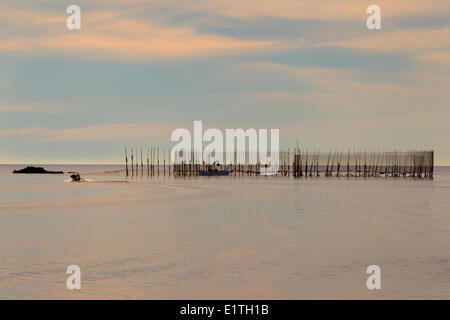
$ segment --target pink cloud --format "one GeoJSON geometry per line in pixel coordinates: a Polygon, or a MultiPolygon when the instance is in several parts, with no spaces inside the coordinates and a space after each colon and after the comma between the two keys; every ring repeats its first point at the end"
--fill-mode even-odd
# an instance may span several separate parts
{"type": "Polygon", "coordinates": [[[288,45],[279,41],[269,40],[265,41],[253,40],[244,40],[212,34],[201,34],[191,27],[161,26],[151,22],[124,17],[126,13],[110,11],[105,12],[99,11],[82,13],[82,30],[69,31],[65,25],[66,15],[47,12],[33,12],[8,8],[9,10],[0,10],[2,19],[9,25],[10,31],[19,24],[33,31],[15,35],[13,31],[8,33],[0,43],[0,51],[7,51],[36,54],[44,54],[51,52],[94,59],[111,57],[138,58],[156,58],[199,56],[217,54],[231,54],[239,52],[266,50],[278,50],[288,45]]]}
{"type": "Polygon", "coordinates": [[[5,130],[0,130],[0,139],[14,137],[22,137],[23,141],[30,143],[53,142],[88,141],[125,141],[148,140],[165,140],[170,141],[170,136],[172,131],[179,127],[175,124],[163,123],[153,123],[124,123],[96,125],[75,128],[59,129],[54,129],[39,127],[24,128],[5,130]]]}
{"type": "Polygon", "coordinates": [[[320,44],[326,46],[332,45],[346,47],[354,49],[376,51],[396,51],[413,52],[427,50],[434,50],[442,48],[446,48],[450,46],[450,28],[445,28],[434,30],[404,30],[389,32],[380,31],[366,36],[354,38],[347,40],[320,44]]]}

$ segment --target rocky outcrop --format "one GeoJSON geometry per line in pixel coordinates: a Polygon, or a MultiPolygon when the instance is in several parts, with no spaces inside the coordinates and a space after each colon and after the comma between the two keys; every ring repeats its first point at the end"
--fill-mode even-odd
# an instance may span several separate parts
{"type": "Polygon", "coordinates": [[[62,174],[65,172],[61,171],[48,171],[41,167],[36,167],[30,166],[32,167],[27,167],[23,169],[19,170],[15,170],[14,169],[13,174],[62,174]]]}

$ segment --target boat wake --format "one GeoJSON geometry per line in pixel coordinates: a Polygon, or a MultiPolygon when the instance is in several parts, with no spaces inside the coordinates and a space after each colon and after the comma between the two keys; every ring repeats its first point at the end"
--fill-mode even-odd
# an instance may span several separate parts
{"type": "Polygon", "coordinates": [[[80,180],[75,180],[71,178],[67,178],[69,179],[64,180],[64,182],[79,182],[96,183],[129,183],[129,181],[122,181],[118,180],[116,181],[100,180],[96,180],[84,178],[80,178],[80,180]]]}

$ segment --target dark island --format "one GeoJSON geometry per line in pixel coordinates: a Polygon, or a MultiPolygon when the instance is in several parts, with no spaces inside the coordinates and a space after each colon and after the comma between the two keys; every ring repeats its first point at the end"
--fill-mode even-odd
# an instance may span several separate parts
{"type": "Polygon", "coordinates": [[[27,167],[23,169],[19,170],[15,170],[14,169],[13,174],[64,174],[64,172],[62,171],[48,171],[41,167],[34,167],[30,166],[32,167],[27,167]]]}

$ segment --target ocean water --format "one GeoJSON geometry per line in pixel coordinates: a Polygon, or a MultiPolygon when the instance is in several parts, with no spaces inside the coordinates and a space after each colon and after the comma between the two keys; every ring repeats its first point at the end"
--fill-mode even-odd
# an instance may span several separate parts
{"type": "Polygon", "coordinates": [[[0,299],[317,299],[409,299],[424,298],[435,299],[450,298],[450,167],[437,167],[434,180],[369,178],[324,178],[301,179],[268,177],[138,178],[133,180],[124,178],[120,166],[44,166],[51,170],[78,171],[89,181],[76,183],[66,181],[68,175],[12,175],[11,171],[25,166],[0,165],[0,299]],[[78,265],[81,269],[81,290],[67,290],[66,284],[68,265],[78,265]],[[368,265],[378,265],[381,270],[381,290],[367,290],[368,265]]]}

